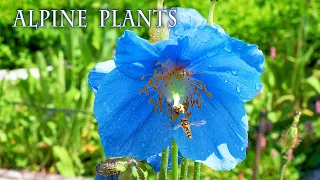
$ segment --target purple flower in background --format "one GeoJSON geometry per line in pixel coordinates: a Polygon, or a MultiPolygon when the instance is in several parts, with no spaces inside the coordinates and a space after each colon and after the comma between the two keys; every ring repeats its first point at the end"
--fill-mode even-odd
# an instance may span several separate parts
{"type": "Polygon", "coordinates": [[[317,100],[315,105],[316,111],[316,113],[320,114],[320,100],[317,100]]]}
{"type": "Polygon", "coordinates": [[[270,49],[270,55],[271,59],[275,59],[276,57],[276,47],[272,46],[270,49]]]}

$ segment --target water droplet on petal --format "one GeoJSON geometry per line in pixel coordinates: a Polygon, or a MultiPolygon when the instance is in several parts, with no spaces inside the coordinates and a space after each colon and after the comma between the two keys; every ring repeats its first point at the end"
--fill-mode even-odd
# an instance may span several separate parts
{"type": "Polygon", "coordinates": [[[210,70],[213,66],[212,65],[208,65],[208,67],[210,70]]]}
{"type": "Polygon", "coordinates": [[[238,75],[238,71],[237,70],[233,70],[231,71],[233,75],[238,75]]]}
{"type": "Polygon", "coordinates": [[[224,82],[227,83],[229,81],[225,80],[224,82]]]}
{"type": "Polygon", "coordinates": [[[134,107],[132,107],[131,110],[134,111],[137,109],[134,107]]]}
{"type": "Polygon", "coordinates": [[[175,28],[174,32],[173,30],[174,35],[179,36],[181,34],[179,32],[179,28],[175,28]]]}
{"type": "Polygon", "coordinates": [[[141,146],[141,148],[144,148],[145,147],[145,143],[142,143],[141,146]]]}
{"type": "Polygon", "coordinates": [[[255,88],[258,92],[261,88],[259,84],[256,84],[255,88]]]}
{"type": "MultiPolygon", "coordinates": [[[[208,26],[201,26],[197,27],[199,30],[202,30],[206,28],[208,26]]],[[[190,17],[190,19],[191,19],[191,18],[190,17]]]]}
{"type": "Polygon", "coordinates": [[[221,73],[221,75],[220,73],[221,77],[225,76],[221,73]]]}
{"type": "Polygon", "coordinates": [[[237,86],[236,89],[239,94],[241,91],[240,86],[237,86]]]}
{"type": "Polygon", "coordinates": [[[209,52],[205,55],[207,55],[207,57],[211,57],[217,53],[213,51],[214,52],[209,52]]]}
{"type": "Polygon", "coordinates": [[[223,49],[227,52],[231,53],[232,51],[232,46],[229,44],[227,44],[223,49]]]}

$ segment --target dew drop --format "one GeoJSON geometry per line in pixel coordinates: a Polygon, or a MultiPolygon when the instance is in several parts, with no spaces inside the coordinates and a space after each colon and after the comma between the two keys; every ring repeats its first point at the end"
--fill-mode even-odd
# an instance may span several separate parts
{"type": "MultiPolygon", "coordinates": [[[[206,28],[206,26],[201,26],[197,27],[199,30],[202,30],[206,28]]],[[[190,19],[191,21],[191,18],[190,19]]]]}
{"type": "Polygon", "coordinates": [[[132,107],[131,110],[134,111],[137,109],[134,107],[132,107]]]}
{"type": "Polygon", "coordinates": [[[255,88],[258,92],[261,88],[260,85],[256,84],[255,88]]]}
{"type": "Polygon", "coordinates": [[[236,89],[239,94],[241,91],[240,86],[237,86],[236,89]]]}
{"type": "Polygon", "coordinates": [[[223,49],[227,52],[231,53],[232,51],[232,46],[228,44],[229,45],[226,45],[223,49]]]}
{"type": "Polygon", "coordinates": [[[229,81],[225,80],[224,82],[227,83],[229,81]]]}
{"type": "Polygon", "coordinates": [[[211,57],[217,53],[215,52],[209,52],[205,55],[207,55],[207,57],[211,57]]]}
{"type": "Polygon", "coordinates": [[[212,65],[208,65],[208,67],[210,70],[213,66],[212,65]]]}
{"type": "Polygon", "coordinates": [[[179,36],[180,35],[179,30],[178,28],[175,28],[174,33],[174,35],[179,36]]]}
{"type": "Polygon", "coordinates": [[[232,74],[236,76],[237,74],[238,76],[238,72],[239,71],[235,70],[230,71],[232,72],[232,74]]]}
{"type": "Polygon", "coordinates": [[[224,76],[221,72],[220,76],[223,77],[224,76]]]}
{"type": "Polygon", "coordinates": [[[142,143],[141,146],[141,148],[144,148],[145,147],[145,143],[142,143]]]}

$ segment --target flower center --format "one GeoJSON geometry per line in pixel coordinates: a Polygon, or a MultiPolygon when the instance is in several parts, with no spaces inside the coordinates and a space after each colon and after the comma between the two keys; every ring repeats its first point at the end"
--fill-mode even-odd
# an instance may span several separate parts
{"type": "MultiPolygon", "coordinates": [[[[163,112],[164,106],[163,107],[164,98],[166,98],[166,102],[167,110],[170,116],[170,120],[176,121],[180,114],[186,114],[185,118],[190,119],[192,112],[191,114],[190,108],[197,107],[202,109],[202,93],[206,93],[207,96],[211,98],[213,96],[207,90],[205,85],[199,80],[194,79],[193,76],[195,73],[185,68],[179,67],[168,60],[164,63],[157,62],[156,65],[157,68],[154,71],[153,75],[147,75],[152,77],[150,77],[147,85],[142,88],[138,94],[142,94],[144,91],[148,96],[150,90],[154,91],[160,95],[157,100],[150,98],[148,103],[154,103],[154,112],[163,112]]],[[[141,80],[145,80],[145,76],[142,76],[141,80]]],[[[202,73],[199,74],[202,75],[202,73]]]]}

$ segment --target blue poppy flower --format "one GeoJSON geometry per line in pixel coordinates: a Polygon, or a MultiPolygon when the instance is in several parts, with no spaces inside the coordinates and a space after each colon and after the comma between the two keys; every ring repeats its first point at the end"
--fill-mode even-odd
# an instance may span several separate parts
{"type": "Polygon", "coordinates": [[[119,178],[119,174],[111,176],[107,176],[99,175],[100,174],[96,175],[95,180],[118,180],[119,178]]]}
{"type": "Polygon", "coordinates": [[[123,157],[134,157],[140,160],[144,160],[151,156],[160,152],[174,140],[178,143],[179,150],[184,157],[195,161],[199,161],[216,170],[229,170],[244,159],[246,155],[248,122],[244,107],[244,103],[251,100],[262,88],[260,77],[263,70],[264,56],[257,46],[248,44],[231,37],[218,25],[208,26],[195,10],[179,8],[177,12],[178,16],[178,25],[170,30],[170,39],[151,44],[130,31],[125,31],[122,37],[118,38],[114,60],[99,64],[89,75],[89,84],[95,93],[94,112],[98,125],[98,129],[106,156],[123,157]],[[184,12],[182,16],[178,15],[180,11],[184,12]]]}

